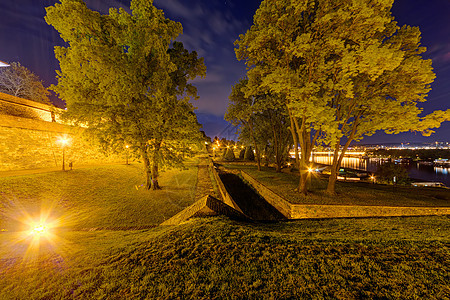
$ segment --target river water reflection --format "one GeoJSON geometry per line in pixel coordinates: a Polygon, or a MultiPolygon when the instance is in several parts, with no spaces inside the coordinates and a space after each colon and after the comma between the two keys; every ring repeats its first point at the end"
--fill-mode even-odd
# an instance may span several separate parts
{"type": "MultiPolygon", "coordinates": [[[[410,177],[418,180],[431,181],[443,182],[446,186],[450,187],[450,168],[439,167],[437,166],[420,164],[415,162],[406,165],[409,172],[410,177]]],[[[380,164],[381,162],[377,160],[373,159],[366,159],[355,157],[344,157],[341,166],[345,168],[349,168],[367,171],[370,172],[375,172],[380,164]]],[[[331,165],[332,161],[332,155],[313,155],[313,161],[321,164],[331,165]]]]}

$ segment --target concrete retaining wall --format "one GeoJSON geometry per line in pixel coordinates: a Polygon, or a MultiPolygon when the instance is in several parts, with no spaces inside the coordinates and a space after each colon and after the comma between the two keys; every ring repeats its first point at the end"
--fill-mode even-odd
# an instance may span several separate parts
{"type": "Polygon", "coordinates": [[[260,194],[268,202],[289,219],[320,218],[332,218],[355,217],[376,217],[399,216],[442,215],[450,215],[450,207],[405,207],[383,206],[356,206],[334,205],[308,205],[292,204],[268,188],[245,172],[241,171],[243,178],[249,182],[260,194]]]}
{"type": "Polygon", "coordinates": [[[260,195],[270,204],[274,207],[287,218],[290,219],[292,218],[292,213],[291,215],[292,208],[290,203],[280,196],[271,190],[255,179],[245,172],[241,171],[242,177],[253,186],[260,195]]]}
{"type": "Polygon", "coordinates": [[[224,185],[217,171],[214,166],[213,161],[212,163],[211,161],[209,166],[212,172],[220,192],[223,202],[228,205],[242,213],[244,213],[242,211],[229,194],[224,185]]]}

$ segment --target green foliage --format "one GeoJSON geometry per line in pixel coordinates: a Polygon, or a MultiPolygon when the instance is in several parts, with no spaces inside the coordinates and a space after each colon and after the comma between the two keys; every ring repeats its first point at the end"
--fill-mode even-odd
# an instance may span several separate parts
{"type": "Polygon", "coordinates": [[[56,29],[67,43],[68,47],[55,47],[55,55],[59,61],[61,70],[58,74],[58,84],[52,87],[67,104],[67,118],[88,126],[90,132],[97,136],[107,147],[123,152],[124,144],[130,145],[130,151],[143,160],[149,188],[150,172],[154,187],[159,187],[157,180],[159,167],[179,165],[189,142],[201,140],[200,127],[193,112],[194,108],[189,102],[190,97],[197,97],[195,87],[187,82],[197,76],[204,76],[206,70],[202,59],[198,59],[196,53],[187,51],[182,44],[173,40],[182,32],[182,25],[165,18],[163,12],[154,7],[151,1],[143,0],[131,0],[131,14],[123,9],[110,9],[109,14],[103,15],[87,8],[83,1],[61,0],[62,2],[46,8],[46,21],[56,29]]]}
{"type": "MultiPolygon", "coordinates": [[[[406,131],[420,131],[428,135],[444,121],[450,120],[450,110],[434,112],[424,117],[420,116],[422,111],[418,104],[425,101],[435,76],[432,69],[430,60],[423,60],[422,55],[426,49],[420,45],[420,31],[417,27],[398,26],[391,14],[392,0],[370,1],[345,1],[341,0],[299,1],[264,0],[254,16],[254,23],[249,31],[237,41],[236,57],[240,60],[245,60],[248,67],[248,82],[244,91],[245,96],[267,94],[277,95],[287,108],[295,129],[291,125],[292,135],[296,132],[302,153],[300,162],[302,170],[316,140],[330,145],[337,151],[342,147],[341,156],[335,157],[328,189],[333,194],[336,173],[341,159],[352,140],[359,140],[380,130],[393,134],[406,131]]],[[[306,191],[304,184],[300,189],[306,191]]]]}
{"type": "Polygon", "coordinates": [[[376,175],[377,180],[381,183],[398,184],[409,184],[410,180],[408,172],[405,166],[400,164],[392,163],[385,163],[380,165],[377,170],[376,175]],[[395,176],[395,182],[393,181],[395,176]]]}
{"type": "Polygon", "coordinates": [[[12,62],[9,67],[4,67],[0,68],[0,92],[46,104],[51,105],[50,101],[48,97],[50,93],[43,85],[42,79],[41,81],[40,78],[18,62],[12,62]]]}
{"type": "Polygon", "coordinates": [[[229,97],[230,102],[228,106],[227,111],[224,118],[228,121],[235,125],[241,125],[248,126],[248,122],[250,122],[255,110],[253,106],[254,104],[254,97],[251,96],[247,97],[244,92],[244,88],[248,83],[248,79],[244,78],[239,80],[239,82],[232,87],[232,91],[229,97]]]}
{"type": "Polygon", "coordinates": [[[244,160],[249,161],[254,161],[255,157],[254,155],[253,148],[251,146],[247,146],[245,149],[244,158],[244,160]]]}

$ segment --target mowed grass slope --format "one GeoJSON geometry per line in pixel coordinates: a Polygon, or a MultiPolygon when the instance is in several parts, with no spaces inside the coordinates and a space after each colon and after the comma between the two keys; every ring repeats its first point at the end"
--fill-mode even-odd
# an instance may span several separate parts
{"type": "Polygon", "coordinates": [[[303,220],[270,224],[234,222],[224,217],[195,219],[179,226],[145,228],[159,223],[194,202],[197,169],[193,160],[188,169],[164,172],[161,177],[162,191],[146,191],[134,187],[144,182],[140,166],[111,166],[17,177],[0,178],[1,219],[0,248],[0,299],[365,299],[446,299],[450,297],[450,218],[445,216],[397,218],[303,220]],[[50,228],[49,233],[30,235],[25,217],[39,215],[41,211],[51,219],[58,219],[60,227],[50,228]]]}
{"type": "Polygon", "coordinates": [[[24,226],[28,226],[27,219],[38,220],[40,215],[49,220],[57,220],[60,226],[72,229],[113,228],[139,227],[159,224],[177,213],[194,202],[195,191],[197,180],[197,171],[196,160],[190,160],[185,170],[173,169],[161,173],[160,182],[163,189],[156,191],[147,191],[139,185],[145,183],[141,164],[123,165],[112,165],[80,169],[64,172],[55,172],[22,176],[0,178],[0,230],[9,231],[22,230],[24,226]]]}
{"type": "Polygon", "coordinates": [[[31,261],[25,260],[14,250],[25,246],[24,241],[9,245],[16,233],[11,232],[0,234],[1,248],[0,271],[2,275],[0,290],[3,299],[425,299],[447,299],[450,295],[449,285],[450,263],[450,218],[430,217],[367,219],[309,220],[273,224],[257,224],[239,223],[220,217],[197,219],[176,227],[163,227],[134,231],[55,232],[57,244],[61,247],[42,245],[38,257],[31,261]]]}
{"type": "Polygon", "coordinates": [[[421,188],[409,186],[398,186],[373,184],[365,182],[346,182],[338,181],[336,185],[337,196],[331,196],[326,194],[326,190],[328,178],[315,173],[311,176],[310,181],[309,194],[305,196],[297,192],[298,182],[299,178],[297,174],[291,173],[276,173],[274,168],[263,167],[262,172],[258,171],[254,165],[250,165],[226,163],[224,167],[236,170],[242,170],[246,172],[270,189],[291,203],[296,204],[342,205],[364,205],[387,206],[407,206],[450,207],[450,189],[434,188],[421,188]]]}

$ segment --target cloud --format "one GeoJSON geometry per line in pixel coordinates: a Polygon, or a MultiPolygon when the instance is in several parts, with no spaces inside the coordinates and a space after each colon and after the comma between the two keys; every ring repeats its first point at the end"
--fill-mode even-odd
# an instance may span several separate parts
{"type": "Polygon", "coordinates": [[[156,0],[154,3],[156,7],[163,9],[167,18],[181,22],[184,32],[177,40],[183,42],[186,49],[198,51],[199,56],[204,57],[207,70],[207,75],[205,79],[197,79],[192,82],[197,86],[200,99],[194,102],[201,112],[223,117],[228,105],[228,98],[232,85],[240,79],[245,73],[245,67],[243,63],[236,60],[233,43],[245,29],[250,27],[249,20],[240,20],[232,10],[232,6],[226,5],[221,1],[210,1],[206,0],[196,1],[168,0],[156,0]]]}

